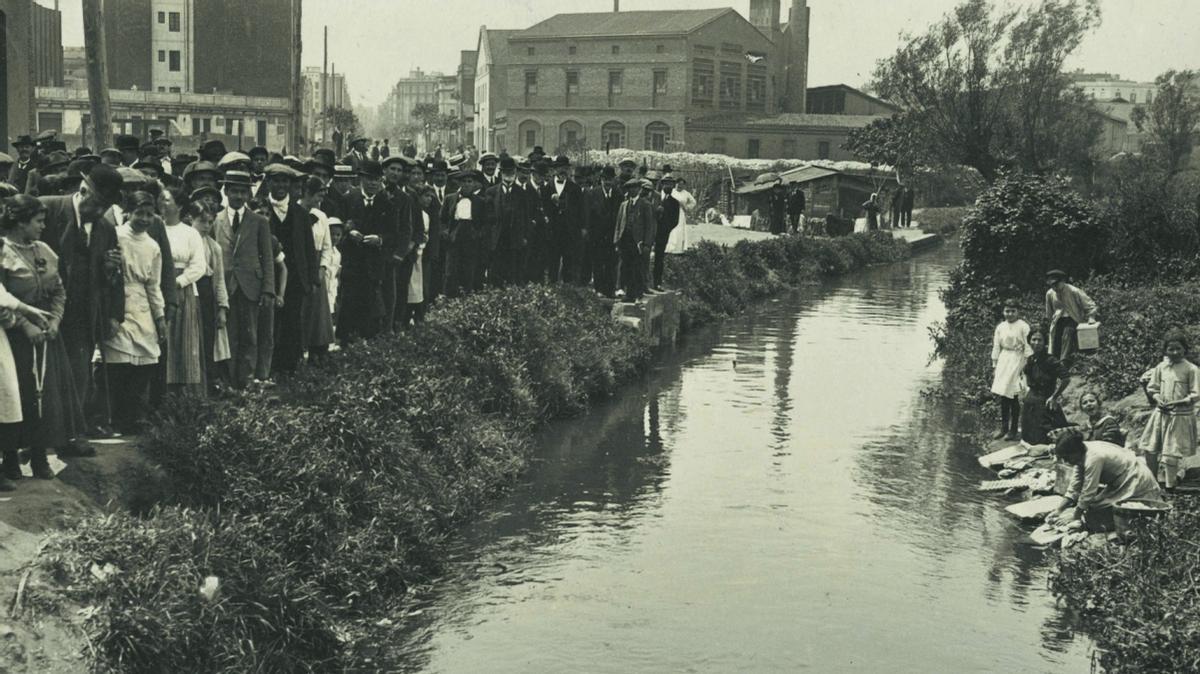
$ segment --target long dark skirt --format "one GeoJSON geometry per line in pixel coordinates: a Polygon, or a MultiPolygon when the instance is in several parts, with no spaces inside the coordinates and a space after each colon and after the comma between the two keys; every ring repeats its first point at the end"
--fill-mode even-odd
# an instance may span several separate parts
{"type": "Polygon", "coordinates": [[[215,343],[217,328],[217,302],[212,277],[205,277],[200,279],[196,285],[199,294],[198,301],[200,313],[201,355],[207,381],[210,387],[217,382],[227,380],[223,372],[223,366],[219,367],[214,358],[215,343]]]}
{"type": "Polygon", "coordinates": [[[66,352],[60,336],[36,348],[38,373],[45,358],[45,366],[40,415],[34,369],[34,345],[18,327],[7,331],[17,372],[23,418],[15,439],[17,447],[47,449],[63,447],[70,440],[84,435],[86,424],[70,369],[66,352]]]}
{"type": "Polygon", "coordinates": [[[1049,432],[1054,429],[1068,426],[1069,423],[1061,408],[1051,410],[1046,407],[1046,398],[1030,391],[1026,396],[1022,404],[1020,424],[1022,440],[1031,445],[1049,444],[1049,432]]]}

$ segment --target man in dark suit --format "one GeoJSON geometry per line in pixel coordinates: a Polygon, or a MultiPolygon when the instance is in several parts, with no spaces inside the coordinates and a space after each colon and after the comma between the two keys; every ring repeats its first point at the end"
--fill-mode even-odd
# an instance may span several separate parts
{"type": "Polygon", "coordinates": [[[550,229],[548,212],[550,203],[550,191],[546,181],[549,171],[547,163],[527,161],[518,165],[518,185],[524,189],[528,198],[530,221],[527,243],[526,280],[543,284],[546,280],[550,254],[550,229]]]}
{"type": "Polygon", "coordinates": [[[907,228],[912,226],[912,212],[914,207],[915,195],[913,190],[908,185],[901,185],[899,194],[900,204],[900,222],[899,226],[907,228]]]}
{"type": "Polygon", "coordinates": [[[445,160],[435,159],[430,166],[428,172],[433,195],[429,209],[430,219],[430,230],[426,247],[424,262],[429,267],[425,274],[428,284],[426,291],[427,300],[433,302],[442,294],[443,290],[446,250],[443,239],[446,230],[452,220],[452,207],[458,198],[448,183],[448,166],[445,160]]]}
{"type": "Polygon", "coordinates": [[[103,215],[122,198],[122,179],[115,169],[106,165],[95,165],[73,195],[42,197],[41,201],[47,209],[42,239],[59,257],[59,270],[66,292],[66,302],[60,328],[81,408],[85,408],[91,381],[91,360],[97,344],[114,333],[124,317],[124,283],[122,278],[121,261],[115,228],[103,215]]]}
{"type": "Polygon", "coordinates": [[[789,227],[792,233],[799,233],[800,228],[799,221],[805,210],[806,206],[806,198],[802,188],[798,185],[793,185],[789,196],[787,214],[788,212],[789,227]]]}
{"type": "Polygon", "coordinates": [[[35,152],[35,141],[28,135],[20,135],[12,144],[18,154],[17,161],[12,165],[8,177],[8,182],[13,185],[23,194],[26,190],[28,177],[30,172],[35,168],[36,161],[35,152]]]}
{"type": "Polygon", "coordinates": [[[457,297],[472,290],[475,281],[480,248],[485,234],[484,223],[486,204],[481,188],[484,178],[480,171],[466,170],[457,172],[454,177],[459,186],[458,198],[452,209],[452,218],[443,238],[443,243],[447,248],[445,292],[448,297],[457,297]]]}
{"type": "Polygon", "coordinates": [[[492,152],[485,152],[479,158],[478,163],[483,180],[481,187],[483,191],[499,183],[499,176],[497,172],[499,161],[499,156],[492,152]]]}
{"type": "Polygon", "coordinates": [[[489,221],[488,230],[490,251],[489,284],[499,287],[520,283],[524,280],[525,270],[526,248],[528,241],[530,220],[526,192],[516,185],[516,162],[512,157],[504,155],[499,163],[500,183],[488,189],[485,194],[489,221]]]}
{"type": "Polygon", "coordinates": [[[609,165],[602,168],[599,184],[585,192],[584,201],[588,235],[587,245],[591,261],[595,290],[607,297],[611,298],[615,296],[616,284],[616,267],[617,259],[614,247],[614,239],[618,213],[623,197],[614,169],[609,165]]]}
{"type": "Polygon", "coordinates": [[[614,244],[618,247],[621,257],[622,280],[626,302],[637,302],[646,292],[646,274],[650,250],[655,239],[656,219],[653,206],[642,192],[653,190],[653,185],[648,179],[631,179],[625,183],[626,200],[620,205],[614,237],[614,244]]]}
{"type": "Polygon", "coordinates": [[[548,185],[551,204],[549,215],[551,234],[549,268],[551,280],[578,284],[584,231],[583,200],[582,188],[570,179],[570,159],[561,155],[554,160],[555,179],[548,185]]]}
{"type": "Polygon", "coordinates": [[[313,215],[291,198],[293,182],[305,177],[285,164],[272,164],[265,168],[265,182],[269,207],[269,225],[271,233],[280,244],[287,270],[287,281],[283,297],[283,305],[277,307],[274,319],[275,344],[272,359],[273,369],[283,372],[293,372],[302,360],[304,348],[304,331],[303,316],[304,304],[317,286],[319,262],[312,234],[313,215]]]}
{"type": "Polygon", "coordinates": [[[338,336],[345,341],[375,337],[384,326],[383,286],[385,279],[394,281],[394,275],[388,273],[400,234],[400,220],[395,205],[384,189],[383,170],[379,163],[369,159],[364,159],[359,172],[361,189],[350,193],[347,198],[347,213],[349,217],[349,231],[342,243],[342,268],[339,291],[341,308],[339,313],[338,336]]]}
{"type": "Polygon", "coordinates": [[[351,165],[356,173],[360,172],[362,167],[362,162],[369,160],[367,153],[367,145],[369,138],[359,136],[357,137],[352,137],[349,143],[351,149],[343,158],[341,163],[351,165]]]}
{"type": "Polygon", "coordinates": [[[415,250],[414,233],[422,228],[424,224],[414,219],[420,218],[419,205],[408,189],[411,167],[416,164],[415,160],[398,154],[381,163],[384,173],[385,189],[396,210],[398,230],[395,239],[389,243],[392,253],[388,263],[382,289],[382,297],[384,305],[384,330],[391,331],[396,320],[397,308],[404,304],[409,280],[415,259],[413,255],[415,250]]]}
{"type": "Polygon", "coordinates": [[[675,177],[664,177],[658,185],[661,192],[659,211],[657,213],[657,225],[654,243],[653,280],[653,289],[661,292],[665,268],[666,250],[671,232],[678,224],[680,212],[680,205],[673,195],[675,184],[675,177]]]}
{"type": "Polygon", "coordinates": [[[235,387],[243,388],[248,384],[256,369],[258,360],[258,320],[260,306],[272,306],[275,300],[275,272],[274,255],[269,222],[245,206],[249,199],[252,183],[251,175],[247,172],[230,170],[222,181],[228,204],[217,216],[214,223],[214,236],[221,248],[230,307],[227,327],[232,359],[232,376],[235,387]]]}

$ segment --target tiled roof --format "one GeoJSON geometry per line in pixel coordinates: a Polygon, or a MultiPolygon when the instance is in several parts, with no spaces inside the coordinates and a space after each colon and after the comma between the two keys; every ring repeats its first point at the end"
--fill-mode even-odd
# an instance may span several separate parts
{"type": "Polygon", "coordinates": [[[725,115],[717,115],[694,119],[688,123],[698,126],[738,126],[761,127],[826,127],[859,128],[885,116],[790,113],[783,113],[767,117],[753,117],[743,114],[733,113],[725,115]]]}
{"type": "Polygon", "coordinates": [[[532,39],[634,36],[671,35],[688,34],[724,14],[735,10],[728,8],[693,10],[664,10],[617,12],[577,13],[558,14],[513,35],[513,39],[532,39]]]}

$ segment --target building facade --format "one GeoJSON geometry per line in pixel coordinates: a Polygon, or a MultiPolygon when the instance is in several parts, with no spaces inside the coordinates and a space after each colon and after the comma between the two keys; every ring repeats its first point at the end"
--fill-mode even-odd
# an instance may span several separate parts
{"type": "Polygon", "coordinates": [[[807,93],[806,114],[889,115],[900,112],[900,107],[854,88],[841,84],[809,88],[807,93]]]}
{"type": "Polygon", "coordinates": [[[475,50],[462,50],[460,54],[460,61],[457,71],[459,134],[460,143],[465,146],[474,145],[475,89],[475,70],[477,62],[478,54],[475,50]]]}
{"type": "Polygon", "coordinates": [[[480,151],[495,151],[497,147],[506,147],[507,117],[506,111],[507,69],[509,54],[508,38],[519,31],[490,29],[485,26],[480,29],[476,47],[477,58],[474,76],[474,143],[480,151]]]}
{"type": "Polygon", "coordinates": [[[302,73],[303,84],[301,121],[302,135],[307,142],[328,143],[333,131],[332,125],[323,123],[324,110],[336,108],[350,109],[352,105],[345,75],[338,73],[326,73],[319,67],[311,66],[305,68],[302,73]]]}
{"type": "MultiPolygon", "coordinates": [[[[288,145],[289,117],[289,102],[287,98],[124,90],[112,90],[110,98],[114,134],[128,133],[144,138],[151,129],[160,129],[173,140],[177,152],[193,150],[208,138],[220,138],[228,148],[246,150],[257,145],[277,149],[288,145]]],[[[90,100],[86,88],[40,87],[36,90],[37,130],[55,129],[61,131],[59,137],[70,146],[85,145],[94,147],[90,125],[90,100]]]]}
{"type": "Polygon", "coordinates": [[[867,115],[781,113],[774,116],[751,118],[742,115],[716,116],[691,120],[686,127],[687,135],[686,150],[690,152],[721,154],[744,158],[781,159],[825,159],[838,161],[856,159],[850,152],[842,148],[852,130],[866,125],[880,117],[867,115]]]}
{"type": "Polygon", "coordinates": [[[1090,98],[1098,102],[1125,102],[1133,104],[1150,104],[1157,92],[1157,85],[1152,82],[1137,82],[1123,79],[1118,75],[1107,73],[1091,73],[1075,72],[1071,76],[1075,86],[1080,89],[1090,98]]]}
{"type": "MultiPolygon", "coordinates": [[[[393,136],[400,136],[407,140],[415,140],[423,130],[418,119],[412,114],[417,105],[430,105],[439,106],[439,89],[442,85],[443,74],[439,72],[425,72],[418,68],[409,72],[408,76],[398,80],[382,107],[382,127],[393,136]]],[[[398,146],[400,138],[393,138],[398,146]]]]}
{"type": "Polygon", "coordinates": [[[584,148],[627,148],[666,151],[682,147],[686,119],[718,110],[772,114],[777,111],[777,48],[765,35],[732,9],[715,9],[558,15],[508,38],[508,61],[505,67],[507,137],[488,148],[526,155],[536,145],[553,152],[584,148]]]}
{"type": "MultiPolygon", "coordinates": [[[[52,29],[44,34],[35,30],[35,13],[43,9],[30,0],[0,0],[0,92],[0,150],[10,152],[10,143],[17,135],[28,133],[35,123],[34,91],[39,77],[39,64],[53,60],[46,50],[61,50],[61,37],[56,43],[52,29]]],[[[46,30],[49,23],[59,27],[61,22],[36,21],[41,30],[46,30]]]]}

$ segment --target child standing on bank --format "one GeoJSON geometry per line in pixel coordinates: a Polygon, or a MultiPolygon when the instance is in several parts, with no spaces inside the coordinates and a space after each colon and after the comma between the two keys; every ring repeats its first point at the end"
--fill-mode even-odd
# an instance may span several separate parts
{"type": "Polygon", "coordinates": [[[1148,464],[1158,481],[1173,490],[1183,473],[1183,460],[1195,454],[1197,443],[1196,403],[1200,398],[1200,369],[1185,358],[1190,346],[1187,336],[1180,330],[1172,329],[1163,338],[1163,348],[1166,359],[1154,368],[1145,390],[1154,398],[1155,408],[1141,437],[1140,446],[1145,451],[1148,464]]]}
{"type": "Polygon", "coordinates": [[[1022,374],[1028,358],[1033,353],[1028,341],[1030,325],[1019,318],[1019,309],[1015,300],[1009,299],[1004,303],[1003,312],[1004,320],[995,327],[991,357],[994,370],[994,375],[991,392],[998,397],[1001,410],[1001,428],[994,436],[995,440],[1003,438],[1012,441],[1019,439],[1018,431],[1020,407],[1017,397],[1022,387],[1022,374]]]}

